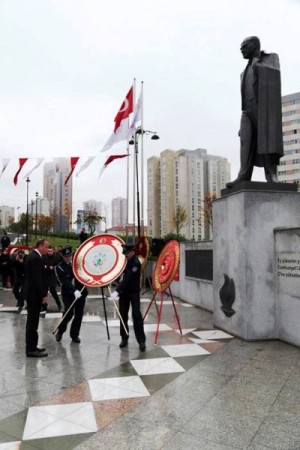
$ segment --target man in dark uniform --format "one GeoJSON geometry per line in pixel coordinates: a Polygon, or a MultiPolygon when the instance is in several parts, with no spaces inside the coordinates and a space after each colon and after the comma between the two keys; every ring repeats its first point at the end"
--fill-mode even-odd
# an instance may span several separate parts
{"type": "MultiPolygon", "coordinates": [[[[128,322],[128,314],[130,305],[131,303],[132,310],[133,326],[135,335],[141,351],[145,351],[146,347],[145,343],[146,339],[144,331],[144,327],[143,320],[140,309],[140,290],[141,268],[141,262],[135,254],[135,248],[134,244],[125,244],[123,247],[123,253],[126,257],[127,263],[119,284],[110,298],[112,300],[119,300],[119,307],[121,316],[128,333],[129,333],[128,322]]],[[[129,335],[126,332],[121,322],[120,323],[120,332],[121,338],[120,348],[127,347],[129,335]]]]}
{"type": "Polygon", "coordinates": [[[11,241],[9,237],[5,231],[4,234],[2,238],[1,237],[1,242],[2,250],[6,249],[10,245],[11,241]]]}
{"type": "Polygon", "coordinates": [[[83,285],[75,278],[72,266],[72,247],[66,246],[62,249],[61,253],[63,261],[56,266],[55,267],[55,272],[58,280],[61,285],[61,290],[62,298],[66,312],[74,301],[76,299],[75,303],[59,326],[56,333],[56,341],[60,342],[65,331],[66,331],[68,323],[73,318],[70,330],[70,336],[73,342],[80,343],[80,339],[79,335],[83,316],[86,299],[88,292],[85,286],[83,290],[83,285]]]}
{"type": "Polygon", "coordinates": [[[24,306],[24,293],[25,271],[25,254],[23,249],[18,249],[16,257],[12,261],[12,268],[14,271],[14,276],[13,293],[17,301],[18,313],[20,313],[24,306]]]}
{"type": "Polygon", "coordinates": [[[40,313],[42,305],[47,305],[48,300],[47,295],[47,284],[45,271],[42,257],[47,251],[49,244],[46,240],[42,239],[37,242],[36,247],[27,257],[25,261],[25,271],[24,294],[27,304],[26,342],[26,355],[29,357],[44,357],[48,356],[44,348],[37,348],[38,342],[38,329],[40,313]]]}
{"type": "Polygon", "coordinates": [[[57,305],[59,311],[62,311],[62,305],[57,292],[56,289],[57,281],[56,276],[54,270],[55,266],[61,261],[59,256],[56,254],[54,252],[53,246],[49,246],[48,250],[46,255],[43,256],[43,260],[44,262],[47,279],[47,283],[49,290],[53,297],[57,305]]]}

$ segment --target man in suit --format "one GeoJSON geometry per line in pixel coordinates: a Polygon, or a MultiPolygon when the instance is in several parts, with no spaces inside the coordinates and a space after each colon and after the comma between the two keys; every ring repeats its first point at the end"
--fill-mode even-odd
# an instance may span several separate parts
{"type": "Polygon", "coordinates": [[[273,53],[268,54],[260,50],[260,43],[259,38],[254,35],[245,39],[241,45],[241,52],[244,58],[249,60],[247,65],[241,77],[242,114],[239,134],[240,138],[240,160],[241,166],[237,179],[226,184],[229,188],[238,183],[244,181],[250,181],[252,176],[254,166],[264,167],[266,182],[276,182],[276,177],[277,167],[280,158],[283,154],[282,121],[281,102],[281,88],[279,59],[277,54],[273,53]]]}
{"type": "Polygon", "coordinates": [[[42,239],[37,242],[36,247],[27,257],[25,261],[25,273],[24,294],[27,304],[26,342],[26,353],[27,357],[44,357],[48,356],[44,348],[38,348],[38,329],[40,313],[42,305],[47,305],[48,301],[47,293],[48,289],[46,276],[43,259],[42,258],[45,253],[46,255],[49,244],[45,239],[42,239]]]}

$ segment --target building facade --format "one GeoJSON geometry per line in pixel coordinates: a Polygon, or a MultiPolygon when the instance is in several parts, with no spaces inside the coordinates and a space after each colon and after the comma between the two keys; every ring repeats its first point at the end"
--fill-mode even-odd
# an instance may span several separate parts
{"type": "Polygon", "coordinates": [[[0,206],[0,227],[3,228],[8,228],[13,221],[14,221],[15,215],[15,209],[12,207],[8,207],[10,206],[2,205],[4,206],[0,206]]]}
{"type": "Polygon", "coordinates": [[[43,197],[49,201],[49,205],[50,215],[53,219],[53,229],[59,231],[69,231],[72,227],[72,178],[71,176],[66,186],[65,181],[71,171],[69,158],[59,158],[54,162],[45,163],[44,168],[43,193],[43,197]]]}
{"type": "Polygon", "coordinates": [[[193,150],[166,150],[161,153],[160,158],[155,157],[149,158],[147,166],[148,188],[148,226],[149,236],[157,238],[163,237],[167,234],[176,232],[176,227],[174,221],[178,209],[183,208],[186,213],[186,220],[181,225],[180,234],[191,240],[197,240],[212,239],[212,228],[205,212],[207,196],[220,196],[220,191],[230,179],[230,165],[226,158],[207,154],[206,149],[199,149],[193,150]]]}
{"type": "MultiPolygon", "coordinates": [[[[99,216],[104,217],[105,217],[105,209],[103,203],[100,201],[93,200],[90,200],[83,202],[83,210],[86,212],[91,212],[99,216]]],[[[105,230],[106,226],[104,221],[100,221],[100,222],[96,224],[96,226],[95,233],[98,234],[103,233],[105,230]]]]}
{"type": "Polygon", "coordinates": [[[280,163],[278,167],[278,181],[280,182],[291,183],[296,182],[300,188],[300,92],[288,95],[282,97],[282,118],[283,132],[284,156],[280,159],[280,163]]]}
{"type": "Polygon", "coordinates": [[[127,222],[127,202],[126,198],[118,197],[113,199],[112,200],[111,204],[112,212],[112,218],[111,223],[112,227],[119,226],[126,226],[127,222]]]}

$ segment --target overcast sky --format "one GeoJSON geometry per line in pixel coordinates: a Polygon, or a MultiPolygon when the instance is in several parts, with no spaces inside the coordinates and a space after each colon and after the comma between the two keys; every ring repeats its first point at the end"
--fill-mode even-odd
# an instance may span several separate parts
{"type": "MultiPolygon", "coordinates": [[[[26,210],[26,183],[23,176],[35,163],[34,157],[45,157],[48,161],[61,156],[80,156],[78,167],[90,156],[97,156],[94,164],[73,181],[73,210],[83,207],[81,202],[91,199],[102,201],[109,207],[112,197],[126,196],[126,159],[118,160],[108,167],[98,181],[98,173],[109,154],[123,153],[126,149],[124,142],[105,153],[99,153],[113,130],[113,120],[127,91],[136,77],[139,92],[140,81],[144,80],[144,128],[159,132],[160,140],[155,141],[145,138],[145,160],[168,148],[172,150],[206,148],[209,153],[227,157],[231,165],[232,179],[236,177],[239,167],[239,141],[237,135],[240,117],[240,74],[246,64],[240,53],[240,42],[249,35],[259,35],[264,51],[278,53],[280,57],[283,95],[300,91],[300,63],[299,42],[300,0],[209,0],[112,0],[105,2],[98,0],[0,0],[0,158],[10,158],[10,164],[0,179],[0,205],[19,206],[22,212],[26,210]],[[30,157],[19,178],[19,184],[15,187],[12,181],[18,166],[18,157],[30,157]]],[[[30,198],[34,198],[36,189],[42,194],[42,169],[38,168],[31,176],[30,198]]],[[[263,180],[262,169],[256,169],[253,179],[263,180]]]]}

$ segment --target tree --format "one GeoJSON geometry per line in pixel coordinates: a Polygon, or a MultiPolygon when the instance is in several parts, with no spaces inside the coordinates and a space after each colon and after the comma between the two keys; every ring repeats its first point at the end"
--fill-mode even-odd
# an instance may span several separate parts
{"type": "Polygon", "coordinates": [[[83,215],[79,216],[75,223],[80,225],[84,225],[88,228],[90,236],[94,234],[96,227],[97,224],[102,221],[106,223],[106,218],[103,216],[99,216],[95,211],[91,210],[92,211],[84,211],[83,215]]]}
{"type": "Polygon", "coordinates": [[[46,216],[42,214],[41,213],[38,217],[38,225],[39,231],[41,235],[45,235],[47,236],[53,226],[53,216],[46,216]]]}
{"type": "Polygon", "coordinates": [[[207,239],[212,235],[213,227],[213,217],[212,213],[213,207],[213,203],[214,201],[217,197],[216,193],[207,193],[204,198],[204,199],[200,208],[200,214],[198,219],[199,223],[203,224],[205,229],[205,238],[207,239]]]}
{"type": "Polygon", "coordinates": [[[175,212],[173,216],[173,225],[175,229],[177,237],[178,236],[180,235],[180,231],[188,222],[188,216],[186,208],[183,205],[179,204],[178,204],[176,208],[175,212]]]}

